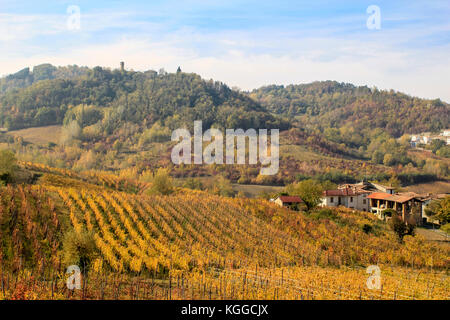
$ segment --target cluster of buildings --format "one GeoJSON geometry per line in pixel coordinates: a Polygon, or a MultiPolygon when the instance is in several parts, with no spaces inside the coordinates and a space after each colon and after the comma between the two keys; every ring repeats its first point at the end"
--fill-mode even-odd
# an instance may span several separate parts
{"type": "Polygon", "coordinates": [[[439,139],[445,141],[447,145],[450,145],[450,130],[445,130],[438,135],[432,135],[431,133],[427,133],[415,134],[411,135],[410,143],[412,147],[417,147],[420,145],[427,145],[432,142],[431,141],[435,139],[439,139]]]}
{"type": "MultiPolygon", "coordinates": [[[[429,194],[423,195],[410,192],[396,193],[393,188],[370,182],[365,181],[355,184],[345,184],[339,185],[337,189],[324,191],[321,200],[320,206],[336,207],[341,206],[356,210],[370,212],[376,215],[379,219],[387,221],[391,218],[391,213],[385,209],[391,209],[397,212],[402,217],[403,221],[420,225],[427,222],[434,223],[438,223],[438,221],[434,221],[432,217],[428,217],[425,212],[426,206],[434,199],[447,196],[445,195],[437,195],[433,196],[429,194]]],[[[302,206],[303,202],[301,198],[296,196],[280,196],[273,201],[279,205],[294,208],[298,208],[302,206]]]]}

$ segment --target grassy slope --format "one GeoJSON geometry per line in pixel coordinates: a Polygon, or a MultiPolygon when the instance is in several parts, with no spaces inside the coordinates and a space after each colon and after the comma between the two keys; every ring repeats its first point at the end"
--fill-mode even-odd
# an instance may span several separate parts
{"type": "Polygon", "coordinates": [[[408,186],[402,189],[409,191],[415,192],[421,194],[428,193],[437,194],[446,193],[450,193],[450,182],[446,181],[435,181],[437,182],[424,183],[408,186]]]}
{"type": "Polygon", "coordinates": [[[61,132],[61,125],[54,125],[52,126],[46,126],[42,127],[30,128],[20,130],[16,130],[8,132],[8,134],[14,137],[22,137],[24,141],[29,142],[35,144],[45,145],[49,143],[54,143],[58,144],[60,140],[61,132]]]}

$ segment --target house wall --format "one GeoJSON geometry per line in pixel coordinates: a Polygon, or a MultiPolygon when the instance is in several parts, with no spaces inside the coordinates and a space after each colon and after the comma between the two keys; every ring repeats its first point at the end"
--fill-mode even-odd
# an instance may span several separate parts
{"type": "Polygon", "coordinates": [[[360,195],[350,196],[330,196],[322,197],[320,206],[328,206],[332,207],[343,206],[357,210],[364,211],[369,211],[369,200],[365,198],[368,196],[365,193],[360,195]],[[331,202],[331,198],[333,198],[333,202],[331,202]],[[340,198],[340,203],[338,202],[340,198]],[[351,201],[352,199],[353,197],[353,201],[351,201]],[[366,200],[365,202],[364,204],[364,200],[366,200]]]}
{"type": "Polygon", "coordinates": [[[278,205],[282,207],[283,205],[283,203],[280,198],[277,198],[274,202],[278,205]]]}
{"type": "Polygon", "coordinates": [[[368,211],[369,209],[369,202],[367,198],[366,200],[367,195],[365,194],[358,194],[360,195],[353,196],[349,196],[347,200],[348,200],[348,205],[346,205],[350,208],[353,208],[360,211],[368,211]],[[353,202],[352,200],[353,197],[353,202]]]}
{"type": "Polygon", "coordinates": [[[338,206],[339,201],[338,200],[339,197],[337,196],[332,196],[334,197],[328,196],[322,198],[321,206],[327,206],[334,207],[338,206]],[[333,203],[331,200],[333,197],[333,203]]]}

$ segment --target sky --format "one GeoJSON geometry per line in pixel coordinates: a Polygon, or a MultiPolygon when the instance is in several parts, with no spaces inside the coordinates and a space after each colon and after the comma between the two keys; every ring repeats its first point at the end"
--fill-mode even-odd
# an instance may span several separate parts
{"type": "Polygon", "coordinates": [[[0,0],[0,76],[40,64],[118,67],[120,61],[125,61],[125,68],[139,71],[164,69],[173,73],[179,65],[184,72],[194,72],[206,79],[214,79],[244,90],[250,90],[268,84],[298,84],[321,80],[333,80],[384,89],[392,89],[423,98],[439,98],[450,103],[450,1],[432,0],[400,1],[284,1],[189,0],[106,1],[40,1],[0,0]],[[372,9],[378,8],[379,16],[372,9]]]}

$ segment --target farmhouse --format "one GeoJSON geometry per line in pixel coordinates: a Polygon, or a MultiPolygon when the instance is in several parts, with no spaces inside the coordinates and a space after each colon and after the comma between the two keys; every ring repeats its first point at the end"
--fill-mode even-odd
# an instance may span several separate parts
{"type": "Polygon", "coordinates": [[[347,187],[343,189],[329,190],[323,191],[323,196],[321,202],[321,206],[343,206],[354,209],[362,211],[368,211],[368,204],[367,197],[371,192],[366,190],[350,188],[347,187]]]}
{"type": "Polygon", "coordinates": [[[444,141],[448,146],[450,143],[450,130],[446,129],[448,130],[444,130],[438,134],[426,133],[424,133],[412,135],[410,141],[411,147],[419,147],[419,145],[426,145],[432,142],[432,140],[439,139],[444,141]]]}
{"type": "Polygon", "coordinates": [[[294,209],[300,209],[305,207],[305,205],[303,201],[300,197],[296,196],[278,196],[273,202],[277,204],[282,207],[288,207],[294,209]]]}
{"type": "Polygon", "coordinates": [[[378,216],[378,218],[385,220],[391,218],[390,214],[383,213],[387,209],[392,209],[398,212],[401,216],[403,221],[408,222],[413,222],[420,225],[422,224],[422,200],[420,196],[412,192],[397,194],[392,194],[381,192],[377,192],[370,194],[367,198],[369,199],[370,211],[378,216]]]}
{"type": "Polygon", "coordinates": [[[369,203],[367,196],[373,192],[379,192],[381,191],[386,193],[393,194],[394,192],[394,188],[381,185],[365,181],[355,184],[343,184],[338,186],[338,189],[332,190],[328,190],[324,191],[321,201],[321,206],[343,206],[354,209],[362,211],[369,211],[369,203]]]}

